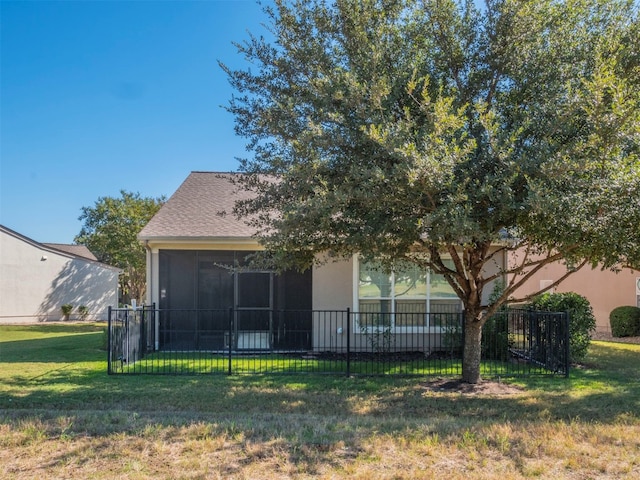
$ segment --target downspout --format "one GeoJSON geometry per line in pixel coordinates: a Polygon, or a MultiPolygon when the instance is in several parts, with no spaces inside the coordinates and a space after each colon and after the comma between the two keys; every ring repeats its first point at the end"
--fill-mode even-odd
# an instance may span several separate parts
{"type": "MultiPolygon", "coordinates": [[[[153,253],[148,240],[145,240],[144,244],[147,256],[147,286],[146,297],[147,305],[153,305],[154,278],[153,273],[153,253]]],[[[160,334],[158,313],[154,311],[153,315],[155,325],[154,346],[155,351],[159,351],[159,334],[160,334]]]]}

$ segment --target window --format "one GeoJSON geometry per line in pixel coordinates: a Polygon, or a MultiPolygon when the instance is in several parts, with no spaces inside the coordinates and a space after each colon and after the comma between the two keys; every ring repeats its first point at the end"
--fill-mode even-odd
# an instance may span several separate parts
{"type": "MultiPolygon", "coordinates": [[[[358,273],[358,281],[357,300],[360,328],[440,327],[449,324],[461,311],[461,302],[443,275],[434,274],[427,270],[422,270],[416,265],[407,265],[390,272],[384,270],[379,263],[372,262],[355,262],[358,273]]],[[[452,267],[452,260],[444,261],[452,267]]]]}
{"type": "Polygon", "coordinates": [[[547,291],[550,293],[554,293],[555,292],[555,288],[548,288],[555,282],[552,280],[540,280],[539,285],[539,287],[540,291],[548,289],[547,291]]]}

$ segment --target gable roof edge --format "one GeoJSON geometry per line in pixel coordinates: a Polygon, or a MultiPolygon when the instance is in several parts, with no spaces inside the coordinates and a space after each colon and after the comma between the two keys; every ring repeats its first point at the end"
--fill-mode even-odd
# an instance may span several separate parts
{"type": "Polygon", "coordinates": [[[117,267],[108,264],[66,251],[58,249],[46,244],[38,242],[7,227],[0,224],[0,231],[1,231],[34,247],[50,253],[52,253],[72,259],[76,259],[100,265],[108,269],[113,270],[119,273],[123,273],[123,270],[117,267]]]}

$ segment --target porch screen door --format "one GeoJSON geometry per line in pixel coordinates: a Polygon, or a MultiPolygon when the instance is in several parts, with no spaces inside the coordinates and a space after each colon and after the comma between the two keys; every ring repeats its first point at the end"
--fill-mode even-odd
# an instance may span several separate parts
{"type": "Polygon", "coordinates": [[[272,348],[272,317],[274,290],[273,285],[273,274],[266,272],[236,272],[235,277],[236,286],[235,291],[236,316],[235,321],[235,348],[239,350],[267,350],[272,348]]]}

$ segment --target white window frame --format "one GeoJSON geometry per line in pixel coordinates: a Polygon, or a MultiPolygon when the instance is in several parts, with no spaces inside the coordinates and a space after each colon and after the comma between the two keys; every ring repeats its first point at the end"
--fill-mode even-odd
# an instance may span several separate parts
{"type": "MultiPolygon", "coordinates": [[[[389,327],[381,326],[369,326],[361,327],[359,321],[360,299],[360,267],[363,262],[358,255],[354,255],[353,264],[353,290],[354,332],[366,334],[369,333],[382,333],[386,328],[395,333],[408,333],[430,331],[434,333],[439,333],[445,330],[445,327],[431,325],[431,304],[432,300],[452,300],[452,297],[442,297],[432,296],[431,291],[431,270],[426,268],[426,293],[425,297],[401,297],[402,300],[411,300],[415,299],[416,303],[424,299],[425,305],[426,319],[423,326],[395,326],[396,310],[396,303],[399,299],[395,295],[395,272],[391,271],[391,294],[390,298],[376,297],[372,297],[371,300],[389,300],[391,307],[391,324],[389,327]]],[[[456,297],[456,298],[462,308],[462,301],[456,297]]],[[[445,256],[444,260],[451,259],[445,256]]]]}

